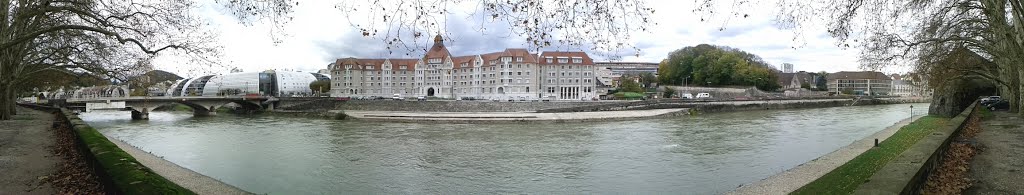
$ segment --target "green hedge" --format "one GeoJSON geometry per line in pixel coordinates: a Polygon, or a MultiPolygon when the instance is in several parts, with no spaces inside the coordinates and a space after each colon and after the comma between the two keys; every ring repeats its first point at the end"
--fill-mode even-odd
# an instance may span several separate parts
{"type": "Polygon", "coordinates": [[[62,113],[73,127],[74,131],[82,145],[86,146],[100,169],[107,176],[117,190],[124,194],[195,194],[195,193],[178,185],[155,173],[150,169],[141,164],[133,157],[121,149],[111,142],[103,135],[76,116],[72,114],[66,109],[62,109],[62,113]]]}

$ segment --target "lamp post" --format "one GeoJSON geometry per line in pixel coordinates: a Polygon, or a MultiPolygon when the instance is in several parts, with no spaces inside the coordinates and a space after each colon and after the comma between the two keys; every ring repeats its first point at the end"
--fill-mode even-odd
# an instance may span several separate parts
{"type": "Polygon", "coordinates": [[[912,119],[913,115],[913,105],[910,105],[910,116],[912,119]]]}

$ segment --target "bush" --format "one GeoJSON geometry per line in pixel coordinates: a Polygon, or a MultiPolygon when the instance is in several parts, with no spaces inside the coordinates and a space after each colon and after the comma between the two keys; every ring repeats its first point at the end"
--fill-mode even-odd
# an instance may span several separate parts
{"type": "Polygon", "coordinates": [[[346,114],[343,112],[338,112],[340,113],[336,113],[333,118],[336,120],[345,120],[347,118],[347,114],[346,114]]]}

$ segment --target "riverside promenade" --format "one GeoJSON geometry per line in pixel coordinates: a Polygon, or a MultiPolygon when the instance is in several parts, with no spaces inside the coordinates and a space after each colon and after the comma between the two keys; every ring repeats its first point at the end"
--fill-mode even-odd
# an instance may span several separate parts
{"type": "Polygon", "coordinates": [[[868,150],[874,146],[874,139],[878,139],[879,142],[883,141],[890,137],[902,127],[924,116],[916,116],[916,117],[905,119],[894,124],[882,130],[818,158],[767,178],[761,180],[748,185],[744,185],[726,194],[740,194],[744,195],[748,194],[752,195],[757,194],[788,194],[819,178],[868,150]]]}
{"type": "Polygon", "coordinates": [[[615,111],[577,112],[555,113],[513,112],[405,112],[383,111],[346,111],[345,114],[356,119],[364,120],[395,121],[440,121],[463,122],[488,122],[511,121],[579,121],[629,119],[679,115],[686,114],[689,108],[677,108],[672,109],[635,110],[615,111]]]}
{"type": "Polygon", "coordinates": [[[58,194],[57,190],[44,180],[58,170],[59,157],[53,155],[50,151],[54,144],[53,132],[49,130],[53,121],[53,115],[39,111],[17,107],[18,115],[14,115],[14,120],[0,121],[0,172],[3,176],[0,180],[0,194],[58,194]]]}
{"type": "Polygon", "coordinates": [[[970,188],[965,190],[963,194],[1024,194],[1024,157],[1024,118],[1015,113],[1003,112],[992,112],[992,117],[981,120],[982,129],[975,139],[984,148],[970,161],[969,176],[973,182],[970,188]]]}

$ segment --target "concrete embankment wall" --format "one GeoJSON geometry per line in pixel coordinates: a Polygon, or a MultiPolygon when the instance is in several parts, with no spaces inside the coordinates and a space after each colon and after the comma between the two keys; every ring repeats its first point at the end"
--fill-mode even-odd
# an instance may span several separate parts
{"type": "Polygon", "coordinates": [[[962,129],[964,129],[968,119],[977,113],[977,101],[952,119],[946,126],[936,130],[926,137],[920,140],[876,172],[866,183],[860,185],[857,189],[854,194],[918,194],[925,184],[930,173],[936,169],[943,160],[944,154],[955,137],[957,137],[962,129]]]}
{"type": "Polygon", "coordinates": [[[815,108],[847,106],[854,100],[843,99],[838,100],[822,101],[798,102],[769,102],[753,104],[721,104],[689,105],[694,108],[694,112],[703,113],[730,112],[739,111],[762,110],[787,109],[815,108]]]}
{"type": "Polygon", "coordinates": [[[72,133],[77,137],[76,144],[96,174],[104,184],[108,194],[195,194],[195,193],[178,185],[155,173],[140,163],[133,157],[110,141],[104,136],[73,113],[67,109],[27,104],[22,106],[57,114],[54,126],[60,132],[72,133]]]}
{"type": "Polygon", "coordinates": [[[548,109],[577,107],[618,103],[620,101],[569,101],[563,102],[559,101],[543,102],[503,102],[481,101],[405,101],[383,100],[351,100],[335,104],[335,109],[346,110],[365,110],[388,111],[409,111],[432,112],[525,112],[548,109]]]}

